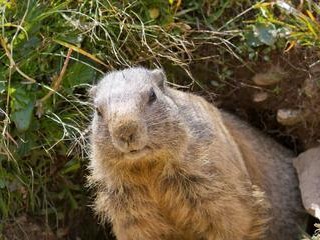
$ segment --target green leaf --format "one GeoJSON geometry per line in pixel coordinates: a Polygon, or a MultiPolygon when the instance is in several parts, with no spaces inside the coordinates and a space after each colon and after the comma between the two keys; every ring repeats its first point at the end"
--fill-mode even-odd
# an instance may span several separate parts
{"type": "Polygon", "coordinates": [[[277,32],[276,28],[273,24],[263,23],[257,23],[254,27],[254,35],[263,43],[270,46],[274,45],[275,41],[276,43],[277,36],[277,32]]]}
{"type": "Polygon", "coordinates": [[[28,126],[28,131],[25,132],[21,134],[19,134],[19,138],[18,145],[16,152],[19,156],[24,157],[30,155],[32,147],[36,146],[35,140],[36,141],[38,137],[37,133],[34,129],[34,120],[33,118],[29,127],[28,126]]]}
{"type": "Polygon", "coordinates": [[[246,38],[247,45],[249,45],[251,47],[258,47],[264,44],[259,40],[259,38],[254,35],[253,31],[249,31],[244,34],[245,40],[246,38]]]}
{"type": "Polygon", "coordinates": [[[0,81],[0,94],[4,93],[6,88],[5,83],[4,81],[0,81]]]}
{"type": "Polygon", "coordinates": [[[80,163],[78,161],[72,160],[73,161],[69,161],[66,165],[64,169],[62,170],[62,174],[66,174],[70,172],[76,172],[80,167],[80,163]]]}
{"type": "Polygon", "coordinates": [[[76,200],[72,194],[69,189],[66,189],[66,194],[69,199],[69,202],[72,209],[76,209],[78,208],[78,204],[76,200]]]}
{"type": "Polygon", "coordinates": [[[59,35],[59,39],[74,45],[79,46],[80,46],[80,45],[83,41],[84,40],[84,36],[82,34],[76,33],[69,33],[67,34],[63,34],[59,35]]]}
{"type": "Polygon", "coordinates": [[[9,93],[11,97],[10,108],[11,106],[11,115],[10,115],[12,120],[15,124],[18,131],[22,132],[26,131],[29,127],[31,122],[33,109],[34,107],[34,97],[35,99],[34,92],[29,87],[25,87],[19,86],[17,87],[13,87],[9,89],[9,93]]]}
{"type": "Polygon", "coordinates": [[[96,75],[96,71],[90,67],[83,64],[79,62],[77,62],[72,65],[72,66],[69,67],[66,75],[64,81],[64,85],[69,88],[71,88],[84,83],[91,83],[94,78],[95,80],[96,75]]]}
{"type": "Polygon", "coordinates": [[[31,37],[22,43],[22,46],[19,46],[20,51],[19,52],[19,56],[25,56],[25,57],[29,54],[34,52],[39,45],[40,45],[41,41],[38,37],[34,36],[31,37]]]}
{"type": "Polygon", "coordinates": [[[12,99],[11,102],[11,111],[14,112],[16,111],[25,109],[32,101],[32,96],[31,98],[32,91],[30,91],[28,92],[25,88],[19,87],[16,88],[12,87],[9,89],[9,93],[12,99]]]}
{"type": "Polygon", "coordinates": [[[19,132],[23,132],[27,130],[29,127],[31,122],[33,109],[34,108],[34,104],[30,102],[25,108],[14,112],[11,114],[11,118],[15,124],[17,129],[19,132]]]}
{"type": "Polygon", "coordinates": [[[0,191],[0,212],[1,212],[3,217],[6,218],[8,215],[8,207],[3,196],[2,195],[0,191]]]}
{"type": "Polygon", "coordinates": [[[6,181],[4,179],[0,179],[0,189],[4,189],[6,186],[6,181]]]}

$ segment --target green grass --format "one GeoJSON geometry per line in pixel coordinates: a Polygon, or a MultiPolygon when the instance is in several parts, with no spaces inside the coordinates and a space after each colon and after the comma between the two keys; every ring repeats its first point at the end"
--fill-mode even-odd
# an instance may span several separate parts
{"type": "Polygon", "coordinates": [[[1,22],[0,27],[0,129],[1,133],[0,146],[0,220],[4,222],[24,213],[39,216],[56,229],[68,224],[67,216],[72,216],[83,209],[88,203],[87,191],[84,187],[84,177],[87,158],[87,135],[91,114],[91,108],[87,95],[87,91],[91,84],[97,82],[104,72],[117,68],[135,65],[142,65],[152,67],[164,65],[171,81],[176,84],[190,86],[201,83],[193,76],[190,67],[192,63],[210,59],[216,64],[219,71],[218,77],[224,81],[231,77],[233,69],[226,67],[227,62],[236,60],[244,64],[259,58],[268,61],[269,52],[277,50],[288,51],[297,46],[307,48],[320,46],[319,36],[320,30],[318,20],[320,14],[319,5],[312,3],[303,5],[300,9],[293,5],[288,10],[285,6],[290,3],[272,4],[257,1],[213,0],[164,1],[166,0],[107,1],[69,0],[65,1],[35,0],[1,0],[0,5],[1,22]],[[178,79],[181,71],[186,80],[174,82],[174,78],[178,79]],[[212,51],[203,52],[206,47],[212,51]]]}

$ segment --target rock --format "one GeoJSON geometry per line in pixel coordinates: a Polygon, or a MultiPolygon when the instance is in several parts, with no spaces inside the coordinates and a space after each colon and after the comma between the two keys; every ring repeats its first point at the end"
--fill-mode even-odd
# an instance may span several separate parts
{"type": "Polygon", "coordinates": [[[253,101],[259,103],[265,101],[268,97],[268,93],[264,92],[256,92],[255,94],[254,92],[253,101]]]}
{"type": "Polygon", "coordinates": [[[273,85],[283,80],[286,76],[286,72],[278,66],[273,66],[264,73],[257,73],[252,79],[255,84],[262,86],[266,86],[273,85]]]}
{"type": "Polygon", "coordinates": [[[290,109],[279,109],[277,112],[277,121],[281,124],[287,126],[291,126],[296,124],[302,121],[303,119],[302,113],[300,110],[290,109]]]}
{"type": "Polygon", "coordinates": [[[295,168],[296,168],[299,180],[299,186],[301,191],[303,204],[305,208],[310,214],[319,219],[320,219],[320,145],[319,147],[310,149],[305,152],[301,154],[296,158],[294,159],[293,163],[295,168]]]}

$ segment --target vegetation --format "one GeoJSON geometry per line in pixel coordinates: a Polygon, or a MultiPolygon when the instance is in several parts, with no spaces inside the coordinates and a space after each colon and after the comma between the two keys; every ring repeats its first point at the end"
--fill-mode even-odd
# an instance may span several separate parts
{"type": "Polygon", "coordinates": [[[320,233],[319,235],[320,231],[320,228],[319,224],[316,224],[317,229],[315,234],[312,238],[312,240],[319,240],[320,238],[320,233]]]}
{"type": "Polygon", "coordinates": [[[164,66],[173,84],[196,89],[204,89],[208,85],[213,86],[217,92],[225,88],[229,80],[234,79],[235,65],[242,65],[250,74],[254,71],[251,63],[257,61],[269,63],[274,52],[289,52],[295,49],[314,49],[314,56],[318,54],[320,43],[320,6],[313,1],[299,1],[298,6],[295,1],[207,0],[148,0],[124,1],[106,0],[25,0],[0,0],[1,23],[0,42],[0,129],[1,133],[0,146],[0,234],[7,223],[14,221],[15,217],[27,214],[38,218],[56,232],[63,232],[61,236],[71,236],[72,229],[67,228],[71,223],[74,227],[84,222],[73,220],[80,216],[87,218],[90,201],[88,190],[84,186],[86,172],[88,124],[91,116],[91,105],[87,95],[88,88],[101,77],[103,73],[112,69],[135,65],[155,66],[164,66]],[[204,82],[196,76],[194,67],[198,63],[210,63],[215,73],[213,81],[204,82]]]}

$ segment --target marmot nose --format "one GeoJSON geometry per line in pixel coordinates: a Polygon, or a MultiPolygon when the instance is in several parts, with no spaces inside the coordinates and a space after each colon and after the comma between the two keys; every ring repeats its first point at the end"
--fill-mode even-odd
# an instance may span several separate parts
{"type": "Polygon", "coordinates": [[[137,123],[135,122],[130,122],[123,124],[116,129],[115,134],[116,137],[120,143],[125,145],[128,146],[132,143],[134,143],[136,140],[138,133],[138,129],[139,127],[137,123]]]}

